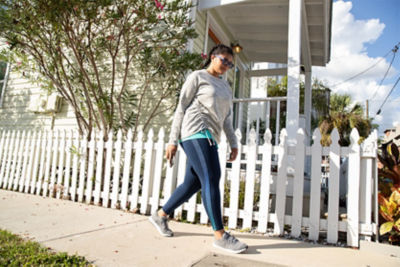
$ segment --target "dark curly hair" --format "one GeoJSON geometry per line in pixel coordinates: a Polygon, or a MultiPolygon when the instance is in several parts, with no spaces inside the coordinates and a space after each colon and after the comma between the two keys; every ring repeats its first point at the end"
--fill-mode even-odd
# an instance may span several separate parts
{"type": "Polygon", "coordinates": [[[217,44],[217,45],[213,47],[210,51],[208,55],[208,58],[204,65],[203,64],[202,69],[206,68],[210,63],[211,61],[211,55],[225,54],[229,54],[233,56],[234,56],[234,54],[232,48],[223,44],[217,44]]]}

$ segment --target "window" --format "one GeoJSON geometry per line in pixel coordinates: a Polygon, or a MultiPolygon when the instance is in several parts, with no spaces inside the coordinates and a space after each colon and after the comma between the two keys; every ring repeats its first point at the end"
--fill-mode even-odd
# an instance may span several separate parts
{"type": "Polygon", "coordinates": [[[0,107],[2,107],[3,100],[6,86],[8,76],[9,68],[9,64],[5,63],[7,62],[1,62],[0,60],[0,107]]]}

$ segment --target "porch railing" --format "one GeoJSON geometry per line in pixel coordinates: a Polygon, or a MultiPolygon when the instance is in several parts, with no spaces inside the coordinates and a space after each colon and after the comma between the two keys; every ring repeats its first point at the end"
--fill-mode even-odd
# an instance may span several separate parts
{"type": "MultiPolygon", "coordinates": [[[[298,133],[296,146],[288,146],[286,139],[286,130],[281,130],[279,146],[271,145],[272,134],[268,129],[264,135],[265,142],[261,145],[256,144],[256,133],[252,128],[247,145],[239,145],[239,159],[231,163],[227,162],[228,147],[224,135],[219,147],[219,156],[222,174],[220,185],[222,210],[225,224],[230,228],[252,229],[262,233],[269,231],[279,236],[289,229],[291,237],[299,237],[303,232],[312,240],[318,240],[325,232],[328,243],[337,243],[339,239],[339,232],[347,233],[346,241],[349,246],[358,247],[360,238],[369,240],[376,232],[376,222],[373,216],[375,199],[374,184],[376,180],[376,163],[377,133],[372,134],[360,147],[358,143],[358,131],[352,130],[350,147],[339,147],[338,142],[339,136],[335,129],[332,135],[332,146],[323,148],[320,143],[320,134],[318,130],[314,132],[314,141],[312,146],[303,146],[304,132],[300,129],[298,133]],[[345,218],[340,218],[339,191],[340,158],[346,158],[349,163],[347,201],[345,209],[345,218]],[[322,177],[321,170],[322,157],[329,157],[329,185],[327,191],[321,190],[322,177]],[[287,172],[287,157],[295,156],[294,172],[287,172]],[[311,156],[311,172],[309,176],[305,175],[304,168],[307,156],[311,156]]],[[[110,133],[108,141],[104,143],[102,133],[95,134],[89,142],[72,131],[26,131],[0,130],[0,188],[49,197],[66,199],[148,214],[163,205],[174,190],[184,179],[186,157],[179,148],[177,155],[176,164],[170,168],[164,158],[165,145],[165,131],[161,129],[155,141],[153,130],[148,131],[146,138],[143,132],[139,132],[137,141],[133,142],[131,130],[125,137],[120,131],[115,135],[110,133]]],[[[185,217],[188,222],[207,223],[208,219],[198,193],[177,209],[173,215],[177,218],[185,217]]],[[[237,130],[236,134],[240,137],[241,133],[237,130]]]]}

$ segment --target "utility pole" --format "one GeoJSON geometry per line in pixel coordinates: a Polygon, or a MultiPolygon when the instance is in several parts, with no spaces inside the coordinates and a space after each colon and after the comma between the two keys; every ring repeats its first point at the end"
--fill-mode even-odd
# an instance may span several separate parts
{"type": "Polygon", "coordinates": [[[366,118],[369,119],[369,100],[366,100],[366,118]]]}

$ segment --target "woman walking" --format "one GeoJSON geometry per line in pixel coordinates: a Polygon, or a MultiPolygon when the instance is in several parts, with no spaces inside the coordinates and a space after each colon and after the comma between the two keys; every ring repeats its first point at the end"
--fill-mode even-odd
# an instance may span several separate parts
{"type": "Polygon", "coordinates": [[[231,48],[222,44],[218,44],[210,50],[208,59],[205,65],[206,69],[197,70],[189,74],[182,88],[178,105],[174,117],[165,157],[172,163],[179,142],[187,157],[187,163],[184,181],[173,193],[165,205],[158,211],[152,214],[149,219],[157,229],[161,235],[169,237],[173,236],[173,232],[169,228],[167,222],[167,216],[201,189],[201,194],[204,206],[214,231],[214,246],[235,253],[240,253],[246,250],[248,246],[224,231],[221,212],[219,182],[221,174],[218,156],[218,148],[217,144],[220,140],[221,131],[224,130],[231,148],[229,161],[235,160],[237,156],[237,141],[232,124],[232,94],[229,84],[218,76],[225,74],[228,69],[233,67],[233,52],[231,48]]]}

